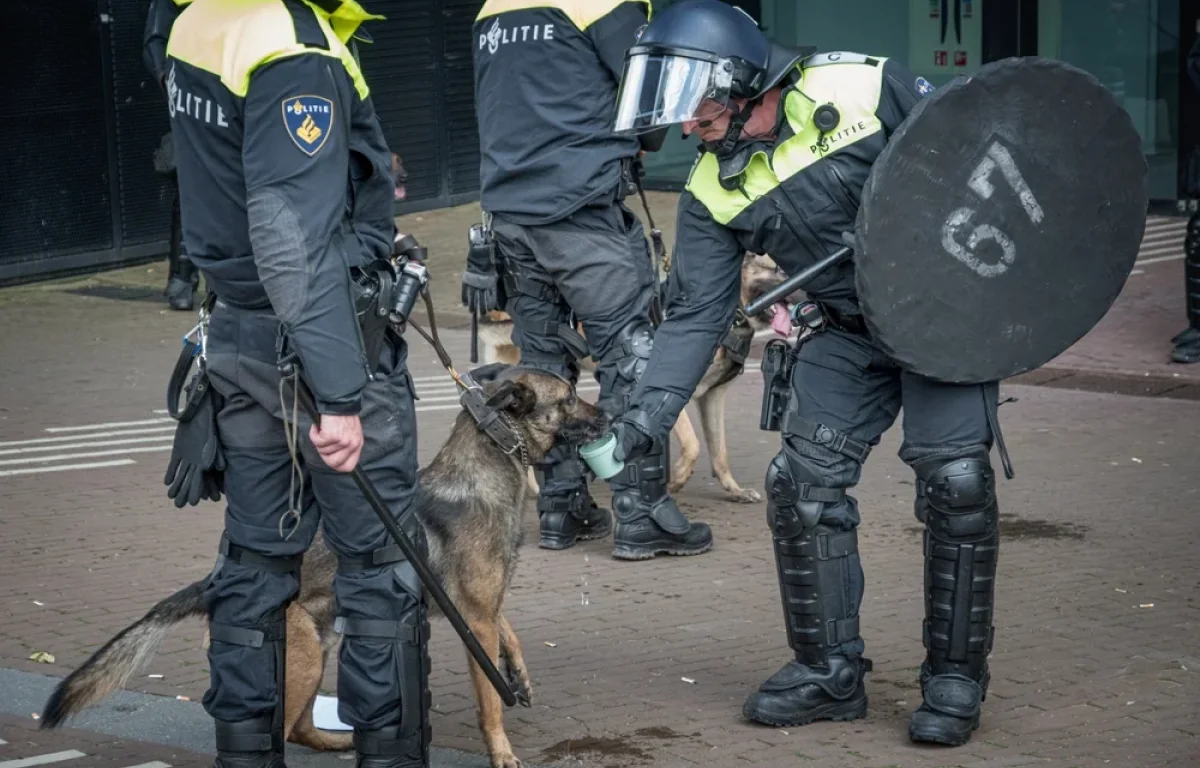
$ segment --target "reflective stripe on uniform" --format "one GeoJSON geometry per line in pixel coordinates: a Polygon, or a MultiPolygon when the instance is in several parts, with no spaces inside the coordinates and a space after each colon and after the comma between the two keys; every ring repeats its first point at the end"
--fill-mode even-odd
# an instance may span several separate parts
{"type": "Polygon", "coordinates": [[[189,7],[176,23],[167,45],[167,55],[217,76],[230,92],[241,99],[246,96],[250,78],[255,70],[271,62],[297,55],[319,54],[340,60],[353,81],[360,98],[366,100],[369,89],[357,63],[344,42],[364,20],[384,18],[367,13],[356,1],[345,0],[332,17],[313,3],[301,0],[311,10],[326,38],[327,50],[308,46],[298,41],[290,10],[282,0],[209,0],[203,3],[193,3],[188,0],[175,0],[176,4],[188,3],[189,7]]]}
{"type": "Polygon", "coordinates": [[[756,201],[769,193],[786,180],[829,155],[879,132],[883,126],[876,114],[882,93],[884,59],[880,58],[873,64],[856,62],[803,66],[797,92],[791,91],[785,94],[785,115],[794,134],[778,144],[769,159],[765,151],[756,152],[746,164],[740,189],[727,190],[720,185],[718,160],[712,152],[703,153],[693,166],[686,187],[709,211],[717,223],[726,225],[756,201]],[[814,111],[822,104],[834,104],[841,118],[836,128],[823,136],[812,120],[814,111]]]}
{"type": "Polygon", "coordinates": [[[583,31],[625,2],[641,3],[645,5],[647,18],[651,17],[651,0],[486,0],[475,21],[513,11],[541,8],[558,10],[568,17],[579,30],[583,31]]]}

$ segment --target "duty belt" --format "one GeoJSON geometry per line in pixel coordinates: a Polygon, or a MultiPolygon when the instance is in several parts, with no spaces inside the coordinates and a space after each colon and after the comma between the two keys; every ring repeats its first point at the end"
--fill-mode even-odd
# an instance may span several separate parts
{"type": "Polygon", "coordinates": [[[825,303],[818,302],[830,325],[845,332],[857,335],[868,335],[868,331],[862,314],[845,312],[837,309],[825,303]]]}

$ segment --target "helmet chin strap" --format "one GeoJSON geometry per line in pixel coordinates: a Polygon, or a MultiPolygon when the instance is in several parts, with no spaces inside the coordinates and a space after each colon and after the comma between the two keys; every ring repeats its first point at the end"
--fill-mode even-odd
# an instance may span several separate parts
{"type": "Polygon", "coordinates": [[[727,157],[732,153],[741,136],[742,131],[757,105],[758,101],[748,101],[744,107],[735,107],[724,136],[720,140],[703,142],[705,149],[715,154],[718,158],[727,157]]]}

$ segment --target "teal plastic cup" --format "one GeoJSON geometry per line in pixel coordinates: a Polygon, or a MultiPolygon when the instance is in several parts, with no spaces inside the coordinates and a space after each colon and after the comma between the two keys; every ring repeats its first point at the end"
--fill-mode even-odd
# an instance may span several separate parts
{"type": "Polygon", "coordinates": [[[613,454],[617,445],[615,435],[610,433],[599,440],[579,446],[578,452],[599,479],[608,480],[624,469],[624,463],[614,459],[613,454]]]}

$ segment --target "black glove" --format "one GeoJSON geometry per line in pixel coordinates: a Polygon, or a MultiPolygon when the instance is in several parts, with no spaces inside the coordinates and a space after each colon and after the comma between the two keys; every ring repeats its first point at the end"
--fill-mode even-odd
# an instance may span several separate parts
{"type": "Polygon", "coordinates": [[[462,279],[462,302],[474,315],[481,316],[491,310],[502,309],[502,302],[499,287],[499,276],[494,266],[494,243],[489,233],[479,225],[473,225],[469,232],[469,246],[466,269],[462,279]]]}
{"type": "Polygon", "coordinates": [[[219,397],[204,374],[194,377],[187,387],[190,418],[180,420],[176,429],[172,451],[164,481],[168,487],[167,496],[173,499],[176,507],[181,509],[185,504],[196,505],[203,499],[219,502],[223,489],[223,471],[227,465],[219,446],[216,416],[219,405],[219,397]]]}
{"type": "Polygon", "coordinates": [[[638,458],[650,448],[653,442],[650,436],[633,423],[625,420],[620,420],[614,426],[611,432],[615,435],[616,445],[613,454],[613,459],[622,462],[638,458]]]}

